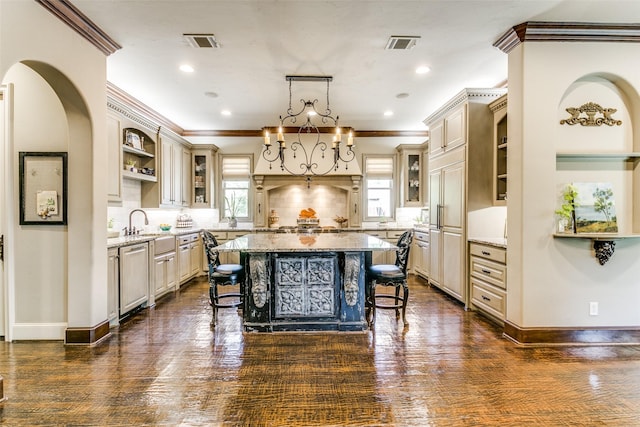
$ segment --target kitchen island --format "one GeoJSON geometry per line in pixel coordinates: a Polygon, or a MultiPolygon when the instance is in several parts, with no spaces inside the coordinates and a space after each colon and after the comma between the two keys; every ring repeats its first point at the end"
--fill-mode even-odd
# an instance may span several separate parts
{"type": "Polygon", "coordinates": [[[248,234],[216,247],[219,252],[240,252],[240,261],[245,268],[246,279],[243,285],[244,302],[243,307],[243,323],[246,331],[270,332],[275,331],[362,331],[368,328],[365,310],[365,269],[371,262],[371,252],[395,250],[396,246],[376,237],[361,233],[282,234],[278,233],[263,234],[248,234]]]}

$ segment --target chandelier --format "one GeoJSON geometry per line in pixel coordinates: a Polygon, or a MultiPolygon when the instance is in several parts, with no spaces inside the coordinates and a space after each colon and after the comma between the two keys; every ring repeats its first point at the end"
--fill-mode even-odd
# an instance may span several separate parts
{"type": "Polygon", "coordinates": [[[277,147],[272,147],[270,128],[264,127],[264,148],[262,154],[263,158],[269,162],[269,169],[272,169],[272,163],[279,161],[281,170],[295,176],[306,176],[308,185],[312,176],[322,176],[339,169],[339,162],[345,163],[345,169],[349,169],[347,164],[355,159],[355,153],[353,149],[353,132],[351,128],[340,128],[338,116],[332,116],[329,97],[329,85],[332,80],[332,76],[286,76],[289,86],[289,106],[284,117],[279,116],[280,124],[276,132],[277,147]],[[294,112],[292,106],[292,81],[326,82],[327,86],[326,97],[326,109],[322,112],[316,108],[318,99],[312,101],[301,99],[302,107],[299,111],[294,112]],[[321,139],[322,133],[332,135],[331,148],[333,155],[332,161],[319,161],[318,156],[324,160],[329,144],[321,139]],[[296,133],[296,139],[290,143],[291,155],[286,155],[285,133],[296,133]],[[304,113],[306,121],[298,127],[294,127],[298,121],[304,113]],[[343,131],[348,131],[347,136],[346,149],[342,141],[343,131]],[[319,121],[321,125],[314,124],[313,120],[319,121]],[[303,144],[303,137],[307,141],[303,144]]]}

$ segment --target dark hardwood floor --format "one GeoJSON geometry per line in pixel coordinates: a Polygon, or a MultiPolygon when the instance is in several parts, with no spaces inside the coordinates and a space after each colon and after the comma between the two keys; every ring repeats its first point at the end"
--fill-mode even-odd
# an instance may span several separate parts
{"type": "Polygon", "coordinates": [[[375,331],[363,333],[304,333],[242,334],[240,318],[235,310],[222,310],[216,330],[210,330],[206,280],[199,279],[159,302],[155,308],[144,310],[114,331],[110,340],[93,347],[64,346],[61,342],[0,342],[0,373],[4,378],[5,402],[0,403],[0,424],[11,426],[375,426],[387,425],[398,426],[640,426],[640,350],[639,346],[520,348],[501,337],[500,329],[412,276],[410,301],[407,315],[410,325],[406,330],[391,310],[378,311],[375,331]]]}

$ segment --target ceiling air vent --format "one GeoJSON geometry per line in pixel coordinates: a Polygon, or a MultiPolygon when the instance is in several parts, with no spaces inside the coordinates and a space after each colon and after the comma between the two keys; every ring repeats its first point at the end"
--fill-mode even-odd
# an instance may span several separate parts
{"type": "Polygon", "coordinates": [[[219,42],[215,38],[214,34],[183,34],[183,38],[187,41],[190,46],[197,48],[220,48],[221,46],[219,42]]]}
{"type": "Polygon", "coordinates": [[[387,50],[407,50],[412,49],[420,38],[420,36],[391,36],[385,48],[387,50]]]}

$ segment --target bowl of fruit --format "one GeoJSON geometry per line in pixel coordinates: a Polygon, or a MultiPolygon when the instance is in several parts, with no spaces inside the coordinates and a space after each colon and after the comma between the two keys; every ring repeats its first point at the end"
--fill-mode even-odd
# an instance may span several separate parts
{"type": "Polygon", "coordinates": [[[169,224],[163,223],[164,224],[160,224],[159,226],[161,230],[166,232],[167,231],[171,231],[169,230],[173,227],[169,224]]]}

